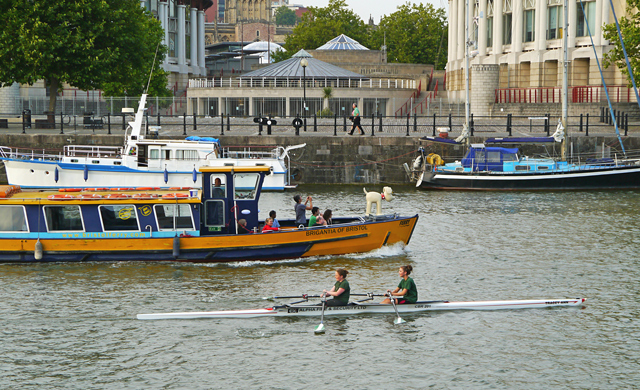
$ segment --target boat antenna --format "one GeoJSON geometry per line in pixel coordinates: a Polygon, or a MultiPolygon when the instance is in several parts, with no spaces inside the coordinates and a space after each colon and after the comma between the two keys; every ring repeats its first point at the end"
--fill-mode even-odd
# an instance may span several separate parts
{"type": "MultiPolygon", "coordinates": [[[[612,107],[608,89],[606,85],[601,66],[599,61],[587,18],[585,16],[585,22],[593,50],[594,50],[595,56],[604,90],[606,95],[609,107],[609,111],[615,128],[616,135],[620,144],[623,154],[626,158],[626,153],[620,134],[618,125],[612,107]]],[[[583,2],[579,1],[583,13],[584,15],[584,11],[583,2]]]]}
{"type": "Polygon", "coordinates": [[[147,85],[144,93],[147,94],[149,89],[151,79],[153,72],[154,66],[155,68],[155,63],[159,47],[160,43],[159,41],[158,43],[155,51],[154,58],[151,68],[147,85]]]}

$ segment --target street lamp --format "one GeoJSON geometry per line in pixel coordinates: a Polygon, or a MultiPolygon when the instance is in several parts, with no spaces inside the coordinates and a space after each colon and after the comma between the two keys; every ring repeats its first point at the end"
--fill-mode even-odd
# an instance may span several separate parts
{"type": "Polygon", "coordinates": [[[303,113],[304,129],[305,133],[307,131],[306,112],[306,68],[308,65],[308,59],[304,58],[300,60],[300,64],[303,68],[303,113]]]}

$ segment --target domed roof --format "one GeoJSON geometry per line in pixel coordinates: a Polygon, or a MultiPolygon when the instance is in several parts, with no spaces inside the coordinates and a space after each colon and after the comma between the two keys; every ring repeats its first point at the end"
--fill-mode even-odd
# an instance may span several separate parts
{"type": "Polygon", "coordinates": [[[337,37],[329,41],[325,44],[315,50],[370,50],[355,40],[343,34],[342,34],[337,37]]]}
{"type": "Polygon", "coordinates": [[[268,78],[277,78],[281,79],[290,78],[300,78],[304,75],[308,78],[345,79],[357,79],[368,80],[368,78],[359,74],[319,60],[314,58],[304,50],[301,50],[291,58],[245,74],[241,78],[263,77],[268,78]],[[302,57],[308,61],[308,65],[303,73],[303,68],[300,64],[302,57]]]}

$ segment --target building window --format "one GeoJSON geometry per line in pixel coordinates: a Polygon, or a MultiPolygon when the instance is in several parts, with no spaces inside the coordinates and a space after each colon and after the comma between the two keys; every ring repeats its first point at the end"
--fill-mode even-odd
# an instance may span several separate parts
{"type": "Polygon", "coordinates": [[[479,26],[479,15],[480,9],[479,0],[475,0],[474,2],[473,13],[473,19],[474,23],[472,25],[473,30],[472,31],[472,38],[471,38],[474,44],[474,49],[478,48],[479,26]]]}
{"type": "Polygon", "coordinates": [[[260,37],[260,31],[258,30],[256,30],[256,37],[260,37]]]}
{"type": "Polygon", "coordinates": [[[487,3],[487,47],[492,47],[493,45],[493,20],[494,16],[493,7],[493,0],[489,0],[487,3]]]}
{"type": "Polygon", "coordinates": [[[535,0],[524,0],[524,31],[523,42],[533,42],[535,39],[535,0]]]}
{"type": "Polygon", "coordinates": [[[582,2],[582,7],[577,3],[577,15],[576,36],[580,37],[583,36],[589,36],[589,29],[593,30],[595,26],[595,12],[596,4],[595,0],[590,2],[582,2]]]}
{"type": "Polygon", "coordinates": [[[547,31],[547,40],[558,39],[562,37],[562,32],[563,8],[561,4],[559,6],[560,0],[549,0],[548,4],[547,31]]]}
{"type": "Polygon", "coordinates": [[[508,45],[512,43],[512,0],[505,0],[503,4],[503,44],[508,45]]]}

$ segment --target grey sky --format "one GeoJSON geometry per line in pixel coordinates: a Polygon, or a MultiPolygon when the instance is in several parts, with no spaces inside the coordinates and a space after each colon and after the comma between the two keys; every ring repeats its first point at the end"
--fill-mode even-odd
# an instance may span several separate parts
{"type": "MultiPolygon", "coordinates": [[[[374,19],[374,21],[377,25],[383,15],[388,15],[396,11],[398,5],[405,4],[406,0],[346,0],[347,6],[361,17],[363,21],[368,22],[370,14],[374,19]]],[[[289,4],[299,4],[305,6],[327,7],[329,0],[290,0],[289,4]]],[[[414,0],[408,2],[417,4],[422,3],[431,3],[436,8],[444,8],[446,13],[448,10],[448,0],[440,0],[418,1],[414,0]]]]}

